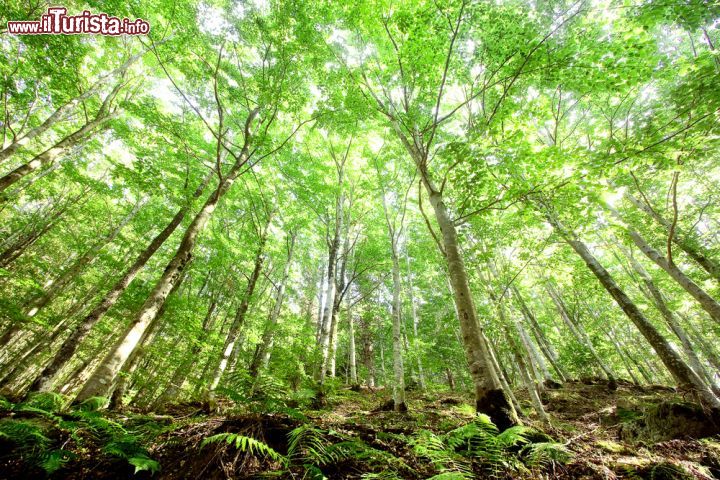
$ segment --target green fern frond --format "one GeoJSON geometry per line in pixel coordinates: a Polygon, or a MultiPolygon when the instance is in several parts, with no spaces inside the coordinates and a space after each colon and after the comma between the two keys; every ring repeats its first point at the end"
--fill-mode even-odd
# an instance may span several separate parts
{"type": "Polygon", "coordinates": [[[513,426],[498,434],[496,438],[498,443],[501,448],[506,449],[522,444],[525,444],[529,442],[527,435],[533,431],[533,429],[525,426],[513,426]]]}
{"type": "Polygon", "coordinates": [[[201,447],[213,443],[224,442],[228,444],[234,444],[235,448],[250,455],[257,456],[264,456],[284,464],[287,463],[287,458],[273,449],[265,443],[254,438],[234,433],[222,433],[205,438],[201,443],[201,447]]]}
{"type": "Polygon", "coordinates": [[[23,409],[23,411],[27,411],[31,409],[35,411],[43,411],[50,414],[54,414],[60,412],[68,401],[68,399],[62,395],[52,392],[38,392],[30,394],[28,400],[18,405],[15,409],[23,409]]]}
{"type": "Polygon", "coordinates": [[[573,452],[568,449],[564,444],[555,442],[541,442],[539,443],[531,443],[523,447],[519,454],[523,459],[525,464],[531,468],[540,467],[546,467],[553,464],[565,464],[569,462],[573,456],[573,452]]]}
{"type": "Polygon", "coordinates": [[[325,446],[328,442],[324,436],[324,432],[320,429],[310,424],[304,424],[292,430],[288,435],[288,456],[292,461],[305,462],[320,465],[331,463],[335,461],[332,456],[327,450],[325,446]]]}

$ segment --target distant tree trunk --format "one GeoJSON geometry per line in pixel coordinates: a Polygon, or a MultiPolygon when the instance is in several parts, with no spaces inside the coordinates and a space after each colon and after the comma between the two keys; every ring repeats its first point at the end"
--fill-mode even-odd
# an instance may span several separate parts
{"type": "Polygon", "coordinates": [[[75,261],[56,278],[46,283],[43,287],[45,291],[32,299],[26,304],[27,316],[32,317],[36,315],[49,303],[64,290],[66,286],[74,280],[88,264],[92,262],[106,245],[112,242],[127,224],[134,219],[140,209],[145,204],[146,198],[139,201],[123,219],[119,222],[117,226],[109,231],[105,236],[101,238],[84,253],[78,257],[75,261]]]}
{"type": "Polygon", "coordinates": [[[181,388],[191,369],[194,362],[196,362],[203,348],[203,344],[211,331],[213,327],[215,318],[214,314],[218,304],[218,300],[217,296],[212,296],[206,314],[202,323],[202,333],[189,350],[187,350],[182,361],[178,364],[165,388],[152,404],[153,408],[158,408],[168,402],[176,400],[181,388]]]}
{"type": "Polygon", "coordinates": [[[357,364],[356,344],[355,333],[355,323],[352,310],[352,302],[349,294],[346,298],[347,302],[348,331],[349,343],[349,375],[351,385],[358,385],[357,364]]]}
{"type": "Polygon", "coordinates": [[[590,352],[596,363],[604,373],[609,383],[611,389],[615,389],[617,385],[614,372],[610,368],[599,355],[595,349],[591,341],[581,326],[576,324],[572,319],[561,297],[560,297],[552,283],[547,283],[546,287],[549,294],[555,304],[560,315],[566,325],[578,342],[590,352]]]}
{"type": "Polygon", "coordinates": [[[88,192],[84,190],[81,194],[76,196],[60,205],[56,210],[48,212],[47,216],[47,220],[39,225],[37,225],[24,235],[20,237],[0,254],[0,268],[6,268],[26,251],[26,249],[32,245],[53,227],[54,227],[70,207],[78,203],[88,192]]]}
{"type": "MultiPolygon", "coordinates": [[[[335,309],[336,287],[336,273],[337,261],[340,245],[340,238],[342,218],[342,212],[343,196],[339,195],[336,201],[335,224],[333,236],[329,241],[328,253],[327,284],[327,291],[321,327],[320,336],[321,362],[319,376],[320,384],[323,384],[327,373],[330,362],[330,351],[332,335],[333,313],[335,309]]],[[[339,183],[342,184],[342,173],[339,173],[339,183]]]]}
{"type": "Polygon", "coordinates": [[[454,376],[452,371],[453,370],[447,367],[445,369],[446,378],[448,383],[448,387],[449,387],[451,392],[454,392],[456,387],[455,384],[454,376]]]}
{"type": "MultiPolygon", "coordinates": [[[[172,234],[183,221],[191,205],[187,204],[180,209],[162,231],[156,235],[150,243],[137,257],[134,262],[124,273],[100,302],[74,329],[59,351],[54,355],[52,360],[33,383],[30,388],[31,391],[48,391],[53,383],[56,375],[70,360],[77,350],[79,346],[90,333],[92,329],[117,302],[121,296],[150,259],[172,234]]],[[[199,198],[211,177],[208,175],[194,192],[193,199],[199,198]]]]}
{"type": "Polygon", "coordinates": [[[327,278],[326,274],[327,270],[327,266],[322,263],[320,270],[320,278],[318,294],[318,303],[317,320],[315,326],[316,333],[315,338],[316,342],[319,346],[321,340],[322,328],[324,321],[323,317],[324,309],[324,301],[326,301],[326,294],[327,278]]]}
{"type": "MultiPolygon", "coordinates": [[[[366,385],[370,388],[374,388],[376,384],[375,361],[374,342],[367,321],[362,321],[362,335],[361,334],[363,349],[363,354],[362,356],[364,365],[367,371],[366,385]]],[[[361,320],[364,320],[361,316],[361,320]]]]}
{"type": "Polygon", "coordinates": [[[553,368],[561,382],[567,382],[568,376],[557,360],[557,355],[553,350],[537,320],[532,312],[525,303],[518,289],[514,285],[510,287],[525,319],[529,322],[538,345],[544,356],[553,368]]]}
{"type": "Polygon", "coordinates": [[[384,348],[384,343],[385,342],[381,341],[379,342],[380,346],[380,363],[382,375],[382,386],[386,386],[387,384],[387,374],[385,361],[384,348]]]}
{"type": "Polygon", "coordinates": [[[400,296],[401,290],[399,261],[395,245],[393,245],[393,251],[391,255],[392,261],[393,292],[392,305],[392,326],[393,348],[393,371],[394,375],[393,384],[393,396],[394,410],[398,412],[407,410],[405,398],[404,365],[401,332],[400,296]]]}
{"type": "Polygon", "coordinates": [[[552,226],[585,262],[590,270],[647,340],[669,371],[680,385],[695,392],[701,400],[713,409],[720,409],[720,401],[701,379],[679,356],[670,346],[666,340],[645,317],[605,269],[595,258],[584,244],[562,226],[559,221],[548,208],[546,212],[546,217],[552,226]]]}
{"type": "Polygon", "coordinates": [[[417,313],[417,307],[414,295],[414,288],[412,280],[412,274],[410,266],[410,258],[408,253],[406,251],[407,283],[408,298],[410,302],[413,331],[413,346],[417,360],[418,378],[418,384],[421,391],[425,390],[426,386],[422,361],[422,357],[419,343],[420,339],[418,331],[419,323],[419,317],[417,313]]]}
{"type": "Polygon", "coordinates": [[[249,367],[249,373],[252,378],[256,378],[261,368],[266,368],[269,361],[273,343],[274,335],[280,315],[284,298],[286,284],[288,280],[292,263],[296,236],[297,231],[293,230],[288,233],[287,240],[287,254],[286,261],[280,282],[279,282],[273,305],[261,341],[257,346],[254,356],[249,367]]]}
{"type": "Polygon", "coordinates": [[[681,315],[685,321],[685,325],[692,331],[691,338],[694,344],[699,346],[704,356],[717,373],[720,374],[720,357],[714,347],[704,338],[702,333],[698,331],[695,325],[685,316],[681,315]]]}
{"type": "Polygon", "coordinates": [[[539,394],[537,380],[534,380],[528,364],[522,354],[520,347],[513,337],[510,330],[507,326],[505,329],[506,338],[509,344],[520,374],[520,377],[525,386],[534,408],[543,423],[549,423],[549,418],[543,407],[539,394]]]}
{"type": "MultiPolygon", "coordinates": [[[[174,284],[178,281],[190,259],[198,237],[223,196],[232,185],[247,161],[249,152],[249,139],[246,134],[245,144],[235,163],[193,219],[186,231],[175,254],[167,265],[162,275],[126,332],[111,350],[88,380],[75,401],[81,402],[92,396],[104,396],[120,370],[142,337],[144,332],[157,317],[157,313],[165,301],[174,284]]],[[[246,120],[246,133],[258,111],[253,110],[246,120]]]]}
{"type": "Polygon", "coordinates": [[[236,312],[234,319],[226,336],[220,361],[215,370],[210,386],[210,392],[213,393],[219,384],[221,379],[231,360],[234,350],[238,348],[237,342],[240,331],[244,325],[246,317],[256,286],[258,280],[264,267],[265,255],[265,248],[269,232],[269,228],[273,215],[269,215],[265,226],[262,230],[258,246],[255,257],[254,268],[252,273],[249,278],[239,306],[236,312]]]}
{"type": "Polygon", "coordinates": [[[631,366],[629,362],[627,356],[621,349],[618,342],[615,337],[615,332],[610,328],[606,333],[606,335],[613,346],[616,352],[623,363],[628,374],[633,382],[637,385],[641,384],[633,372],[631,366]]]}
{"type": "MultiPolygon", "coordinates": [[[[710,257],[709,252],[698,242],[687,236],[681,236],[674,232],[672,237],[672,241],[717,281],[720,282],[720,264],[710,257]]],[[[668,235],[671,229],[671,222],[666,219],[655,210],[630,194],[626,192],[625,196],[633,205],[647,214],[667,230],[668,235]]]]}

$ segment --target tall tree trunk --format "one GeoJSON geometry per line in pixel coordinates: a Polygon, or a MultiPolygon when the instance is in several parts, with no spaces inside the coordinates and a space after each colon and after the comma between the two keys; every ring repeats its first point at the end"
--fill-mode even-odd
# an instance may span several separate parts
{"type": "Polygon", "coordinates": [[[691,367],[700,377],[705,379],[710,387],[714,386],[711,379],[707,374],[702,365],[687,334],[680,324],[679,320],[667,305],[663,295],[653,281],[650,275],[628,250],[621,245],[618,245],[621,250],[630,263],[633,269],[638,275],[642,281],[644,288],[640,288],[644,295],[654,304],[665,320],[670,329],[680,341],[684,352],[689,362],[691,367]]]}
{"type": "MultiPolygon", "coordinates": [[[[125,272],[98,304],[74,329],[59,351],[54,355],[52,360],[33,383],[30,388],[31,391],[48,391],[53,383],[56,375],[70,360],[80,345],[90,333],[92,329],[117,302],[121,296],[150,259],[172,234],[183,221],[191,205],[190,202],[180,209],[162,231],[156,235],[150,243],[137,257],[134,262],[125,272]]],[[[212,176],[208,175],[194,192],[193,199],[198,199],[212,176]]]]}
{"type": "Polygon", "coordinates": [[[0,178],[0,194],[15,183],[39,168],[51,165],[68,151],[74,147],[88,140],[91,136],[96,134],[103,129],[109,126],[108,122],[120,114],[120,110],[110,111],[110,105],[120,91],[126,85],[122,77],[110,93],[106,96],[97,114],[93,119],[88,121],[80,128],[59,141],[55,145],[36,156],[31,160],[19,166],[4,176],[0,178]]]}
{"type": "Polygon", "coordinates": [[[204,204],[186,230],[175,254],[167,265],[164,272],[131,324],[125,335],[121,337],[88,380],[75,401],[82,401],[93,396],[105,396],[111,384],[149,326],[156,318],[159,310],[190,260],[198,237],[223,196],[232,185],[247,161],[249,150],[249,128],[258,112],[253,109],[246,121],[246,134],[245,143],[233,166],[204,204]]]}
{"type": "Polygon", "coordinates": [[[417,313],[417,307],[414,295],[414,288],[412,280],[412,275],[409,255],[406,251],[407,285],[408,297],[410,302],[413,331],[413,347],[417,361],[418,377],[418,385],[421,391],[425,391],[426,387],[422,358],[419,345],[420,339],[418,330],[419,324],[419,317],[417,313]]]}
{"type": "Polygon", "coordinates": [[[327,267],[323,264],[320,269],[320,278],[318,294],[318,306],[317,317],[315,325],[315,339],[317,344],[320,344],[322,332],[322,327],[324,323],[323,315],[324,313],[324,303],[327,297],[326,293],[327,281],[327,267]]]}
{"type": "Polygon", "coordinates": [[[511,406],[503,391],[486,345],[483,339],[483,332],[477,316],[464,263],[459,248],[456,227],[444,203],[441,192],[432,183],[428,175],[426,163],[416,158],[416,163],[430,200],[441,234],[441,238],[461,331],[465,353],[474,385],[477,411],[487,414],[502,431],[517,422],[511,416],[511,406]]]}
{"type": "Polygon", "coordinates": [[[356,343],[355,332],[355,323],[352,308],[352,303],[350,295],[346,295],[347,305],[348,331],[349,343],[349,371],[350,383],[353,385],[358,385],[357,364],[356,343]]]}
{"type": "Polygon", "coordinates": [[[394,410],[398,412],[408,411],[405,399],[404,364],[403,357],[401,323],[402,321],[400,309],[400,295],[401,291],[400,268],[396,243],[393,239],[391,256],[392,260],[393,294],[392,299],[392,327],[393,349],[393,398],[394,410]]]}
{"type": "Polygon", "coordinates": [[[334,313],[336,306],[337,285],[336,272],[340,242],[340,234],[342,225],[342,208],[343,196],[339,194],[336,204],[335,225],[333,237],[330,241],[328,251],[327,286],[327,291],[321,327],[320,336],[321,362],[319,376],[320,383],[323,384],[328,370],[330,359],[330,351],[332,335],[332,325],[335,320],[334,313]]]}
{"type": "MultiPolygon", "coordinates": [[[[118,410],[123,406],[124,398],[130,384],[130,378],[137,369],[147,350],[161,330],[160,326],[160,322],[153,322],[145,332],[143,337],[140,342],[138,347],[134,349],[130,356],[123,366],[115,384],[111,391],[109,406],[110,410],[118,410]]],[[[176,293],[187,276],[187,272],[183,272],[182,276],[174,285],[168,297],[172,296],[176,293]]],[[[163,318],[168,302],[164,302],[157,315],[158,318],[163,318]]],[[[144,364],[147,365],[147,359],[144,364]]]]}
{"type": "Polygon", "coordinates": [[[546,211],[546,217],[552,226],[583,260],[591,271],[628,317],[635,325],[658,355],[662,362],[680,385],[695,392],[701,400],[713,409],[720,409],[720,401],[701,379],[682,359],[670,346],[666,340],[645,317],[605,269],[590,252],[584,243],[564,228],[548,207],[546,211]]]}

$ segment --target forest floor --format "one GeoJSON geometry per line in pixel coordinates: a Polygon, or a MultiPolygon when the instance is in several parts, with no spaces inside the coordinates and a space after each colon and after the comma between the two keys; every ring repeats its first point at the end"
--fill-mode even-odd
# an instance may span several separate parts
{"type": "MultiPolygon", "coordinates": [[[[427,479],[494,478],[551,479],[707,479],[720,478],[720,428],[671,389],[664,387],[640,387],[622,382],[613,393],[602,382],[569,382],[560,388],[545,390],[544,401],[553,426],[530,420],[527,428],[499,434],[473,416],[472,398],[460,394],[409,392],[407,414],[381,410],[390,392],[339,389],[330,398],[330,405],[321,411],[275,407],[275,413],[259,413],[268,403],[238,409],[221,401],[221,413],[207,414],[202,405],[178,405],[161,414],[87,412],[74,414],[48,413],[40,408],[6,408],[0,426],[0,478],[45,478],[45,470],[54,470],[50,478],[79,479],[149,478],[163,479],[285,478],[306,479],[427,479]],[[23,447],[8,427],[11,423],[44,424],[43,436],[62,447],[55,451],[37,443],[32,449],[23,447]],[[99,439],[112,430],[112,442],[99,439]],[[144,449],[138,449],[137,438],[145,439],[144,449]],[[49,453],[37,454],[40,445],[49,453]],[[52,430],[47,423],[56,422],[52,430]]],[[[530,409],[521,393],[520,402],[530,409]]]]}

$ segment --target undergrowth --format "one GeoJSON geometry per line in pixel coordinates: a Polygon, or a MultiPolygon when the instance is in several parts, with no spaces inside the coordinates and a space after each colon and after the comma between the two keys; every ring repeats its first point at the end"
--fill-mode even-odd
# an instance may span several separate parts
{"type": "Polygon", "coordinates": [[[23,464],[30,468],[37,468],[49,475],[57,472],[81,455],[98,452],[105,456],[122,460],[133,467],[134,472],[147,471],[153,473],[159,471],[160,465],[150,457],[147,448],[158,435],[167,431],[169,427],[156,423],[151,419],[140,417],[133,418],[132,427],[109,418],[107,413],[99,411],[106,402],[103,398],[91,398],[78,405],[67,407],[68,398],[54,393],[38,393],[31,396],[26,401],[15,404],[0,397],[0,441],[3,445],[3,458],[23,464]]]}

